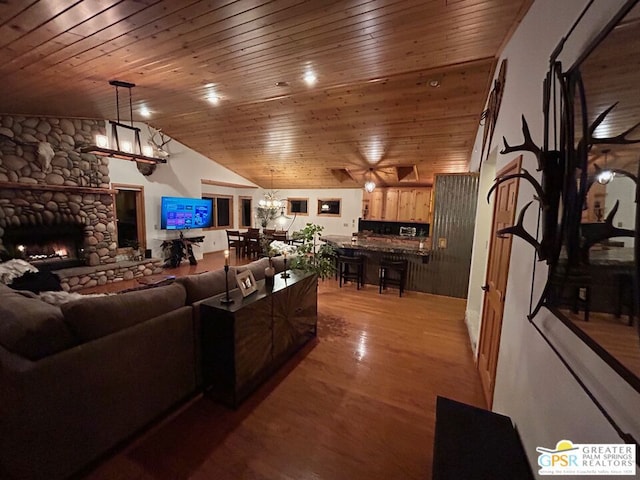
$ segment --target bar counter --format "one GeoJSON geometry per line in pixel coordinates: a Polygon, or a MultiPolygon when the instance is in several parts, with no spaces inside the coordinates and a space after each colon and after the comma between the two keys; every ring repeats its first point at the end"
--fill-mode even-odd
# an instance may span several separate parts
{"type": "Polygon", "coordinates": [[[431,287],[426,279],[429,277],[428,266],[431,250],[427,248],[421,250],[418,248],[419,240],[414,237],[404,237],[391,235],[387,236],[359,236],[357,242],[351,242],[351,236],[326,235],[320,238],[340,251],[340,255],[365,257],[364,274],[366,284],[378,285],[379,279],[379,267],[381,259],[408,260],[408,269],[405,290],[431,293],[431,287]]]}
{"type": "Polygon", "coordinates": [[[373,236],[369,237],[363,236],[359,236],[357,242],[352,242],[351,237],[347,236],[328,235],[320,238],[338,249],[345,249],[407,255],[412,255],[422,257],[427,260],[430,255],[430,250],[426,249],[418,249],[419,241],[416,237],[386,236],[373,236]]]}

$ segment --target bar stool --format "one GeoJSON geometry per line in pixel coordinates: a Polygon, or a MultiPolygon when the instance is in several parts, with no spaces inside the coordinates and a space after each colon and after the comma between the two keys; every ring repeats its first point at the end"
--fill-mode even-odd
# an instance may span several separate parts
{"type": "Polygon", "coordinates": [[[388,285],[399,287],[399,295],[401,298],[405,287],[406,279],[406,275],[408,268],[408,262],[406,259],[402,260],[398,260],[383,258],[380,263],[379,274],[379,293],[381,294],[383,290],[387,288],[388,285]]]}
{"type": "Polygon", "coordinates": [[[591,276],[588,270],[576,268],[568,274],[563,266],[557,268],[550,277],[551,287],[550,291],[551,303],[561,306],[569,306],[571,310],[574,314],[578,314],[582,307],[584,314],[584,321],[589,322],[591,295],[591,276]]]}
{"type": "Polygon", "coordinates": [[[364,287],[364,263],[365,257],[361,256],[345,256],[339,255],[337,259],[339,282],[340,289],[343,282],[352,281],[356,281],[358,291],[362,285],[364,287]]]}

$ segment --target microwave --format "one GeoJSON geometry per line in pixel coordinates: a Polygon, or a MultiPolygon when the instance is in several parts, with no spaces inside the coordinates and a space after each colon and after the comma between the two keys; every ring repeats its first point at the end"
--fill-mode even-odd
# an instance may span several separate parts
{"type": "Polygon", "coordinates": [[[401,226],[399,230],[399,235],[402,236],[416,236],[416,229],[415,227],[411,227],[401,226]]]}

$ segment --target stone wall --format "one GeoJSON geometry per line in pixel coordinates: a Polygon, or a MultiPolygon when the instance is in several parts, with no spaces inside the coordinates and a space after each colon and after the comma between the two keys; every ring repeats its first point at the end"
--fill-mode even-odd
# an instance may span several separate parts
{"type": "Polygon", "coordinates": [[[94,268],[88,267],[80,267],[61,270],[56,272],[60,278],[62,289],[66,291],[76,291],[97,286],[128,280],[136,279],[154,274],[159,274],[163,272],[162,261],[158,259],[146,259],[141,261],[125,261],[110,265],[101,265],[94,268]]]}
{"type": "Polygon", "coordinates": [[[11,226],[67,224],[74,223],[83,225],[85,229],[84,257],[89,265],[115,263],[117,244],[113,198],[110,192],[109,159],[86,153],[80,153],[80,149],[93,143],[96,134],[105,132],[104,120],[64,119],[41,117],[27,117],[4,115],[0,119],[0,247],[5,229],[11,226]]]}

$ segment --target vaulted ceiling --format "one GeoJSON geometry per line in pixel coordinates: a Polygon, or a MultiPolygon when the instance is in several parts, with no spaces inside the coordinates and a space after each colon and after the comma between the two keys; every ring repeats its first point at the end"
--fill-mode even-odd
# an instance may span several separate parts
{"type": "Polygon", "coordinates": [[[0,2],[0,76],[2,80],[1,113],[72,117],[115,118],[115,92],[107,81],[116,79],[133,83],[134,119],[147,123],[261,186],[279,188],[360,187],[370,167],[377,182],[389,185],[430,185],[435,173],[465,172],[499,51],[533,0],[215,0],[4,0],[0,2]],[[302,78],[310,72],[317,78],[311,86],[302,78]],[[151,112],[147,119],[138,114],[143,106],[151,112]]]}

